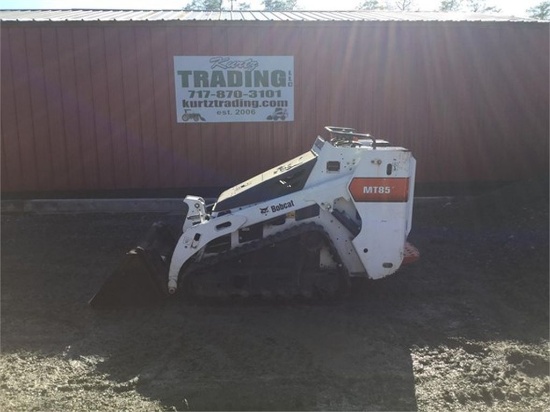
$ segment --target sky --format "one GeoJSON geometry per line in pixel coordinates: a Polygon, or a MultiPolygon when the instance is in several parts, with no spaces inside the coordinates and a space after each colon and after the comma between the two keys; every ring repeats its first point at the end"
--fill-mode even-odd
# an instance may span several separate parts
{"type": "MultiPolygon", "coordinates": [[[[51,9],[70,8],[77,9],[81,8],[88,9],[180,9],[192,0],[0,0],[0,9],[51,9]]],[[[298,7],[303,10],[351,10],[356,9],[361,0],[298,0],[298,7]]],[[[502,15],[527,17],[526,10],[531,7],[541,2],[541,0],[486,0],[487,5],[499,7],[502,15]]],[[[416,9],[423,11],[432,11],[438,9],[441,0],[415,0],[416,9]]],[[[236,0],[236,4],[242,1],[250,3],[253,10],[262,10],[261,0],[236,0]]],[[[226,0],[227,4],[229,9],[229,0],[226,0]]]]}

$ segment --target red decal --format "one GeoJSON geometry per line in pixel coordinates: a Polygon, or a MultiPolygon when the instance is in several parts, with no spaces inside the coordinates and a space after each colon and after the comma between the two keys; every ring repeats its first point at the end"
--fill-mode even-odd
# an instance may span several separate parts
{"type": "Polygon", "coordinates": [[[357,202],[405,202],[408,200],[409,192],[409,178],[353,178],[349,186],[349,190],[353,198],[357,202]]]}

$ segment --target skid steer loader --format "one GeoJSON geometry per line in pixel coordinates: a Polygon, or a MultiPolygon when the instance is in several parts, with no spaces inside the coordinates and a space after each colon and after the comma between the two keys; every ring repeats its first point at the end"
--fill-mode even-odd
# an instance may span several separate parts
{"type": "Polygon", "coordinates": [[[173,237],[169,227],[161,223],[154,224],[143,242],[127,254],[120,265],[90,302],[94,307],[111,307],[158,302],[172,295],[203,297],[242,296],[326,298],[330,299],[347,294],[350,278],[357,277],[379,279],[396,272],[402,264],[418,259],[418,252],[406,239],[411,229],[416,161],[409,151],[350,128],[326,127],[328,139],[317,137],[310,151],[227,190],[210,206],[199,196],[186,196],[183,202],[183,225],[179,240],[173,237]]]}

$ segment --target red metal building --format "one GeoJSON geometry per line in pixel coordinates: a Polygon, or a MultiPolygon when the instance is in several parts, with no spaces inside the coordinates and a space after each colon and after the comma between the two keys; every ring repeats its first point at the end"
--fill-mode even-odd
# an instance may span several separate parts
{"type": "Polygon", "coordinates": [[[490,16],[469,15],[456,20],[442,13],[312,12],[271,13],[255,12],[121,11],[0,11],[1,57],[1,157],[3,194],[120,193],[128,189],[217,188],[230,186],[307,150],[325,125],[349,126],[411,149],[418,161],[417,184],[501,182],[548,176],[549,128],[549,23],[490,16]],[[209,123],[177,123],[174,84],[174,56],[294,56],[294,122],[209,123]]]}

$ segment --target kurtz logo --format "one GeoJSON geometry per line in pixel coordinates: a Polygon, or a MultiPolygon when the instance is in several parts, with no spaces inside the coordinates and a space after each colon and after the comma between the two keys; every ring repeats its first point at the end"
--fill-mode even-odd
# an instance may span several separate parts
{"type": "Polygon", "coordinates": [[[211,67],[212,69],[217,68],[226,69],[224,70],[232,69],[236,69],[248,71],[253,71],[259,66],[259,62],[250,58],[243,60],[234,60],[229,57],[221,56],[215,56],[210,59],[211,67]]]}
{"type": "Polygon", "coordinates": [[[272,212],[276,212],[289,208],[294,207],[294,203],[292,199],[291,201],[283,203],[279,203],[278,205],[271,205],[270,207],[272,212]]]}

